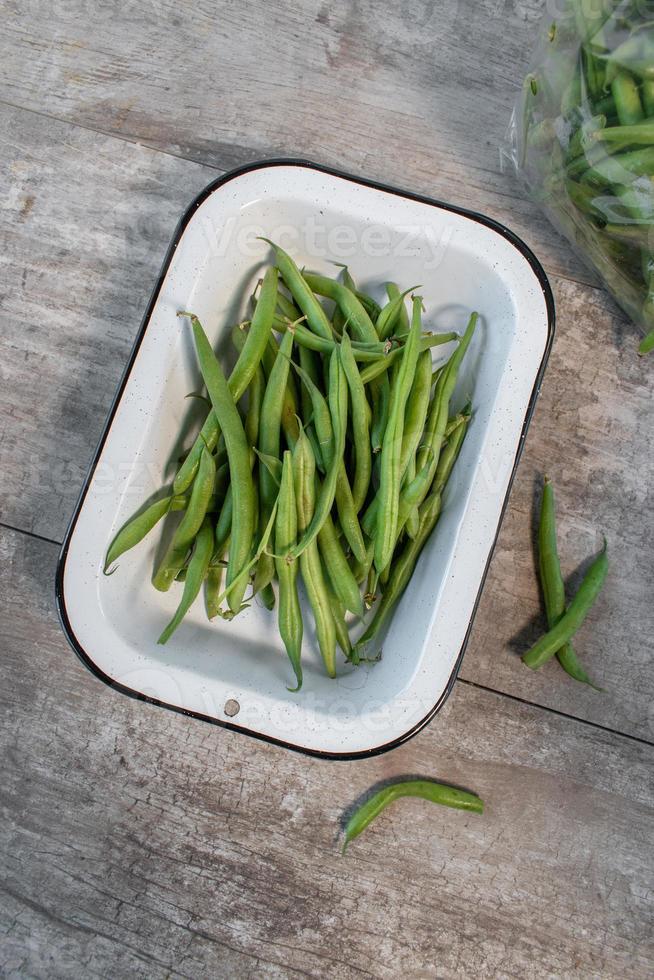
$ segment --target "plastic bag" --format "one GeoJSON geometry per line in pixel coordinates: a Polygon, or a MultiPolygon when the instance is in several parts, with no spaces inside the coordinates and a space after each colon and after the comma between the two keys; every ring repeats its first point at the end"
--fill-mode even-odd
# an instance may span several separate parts
{"type": "Polygon", "coordinates": [[[548,3],[531,66],[514,109],[509,132],[509,156],[530,193],[584,259],[595,269],[617,302],[646,335],[639,349],[642,354],[654,348],[654,3],[643,0],[556,0],[548,3]]]}

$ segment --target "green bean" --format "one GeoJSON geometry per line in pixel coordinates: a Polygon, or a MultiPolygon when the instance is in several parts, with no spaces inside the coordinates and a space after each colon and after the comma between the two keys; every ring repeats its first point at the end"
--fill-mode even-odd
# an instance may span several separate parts
{"type": "Polygon", "coordinates": [[[213,533],[210,521],[205,518],[195,540],[194,550],[187,569],[182,598],[174,616],[162,633],[157,642],[163,645],[168,641],[181,622],[199,593],[208,570],[213,550],[213,533]]]}
{"type": "Polygon", "coordinates": [[[225,544],[219,548],[214,547],[214,550],[206,576],[205,587],[205,604],[207,617],[210,620],[221,613],[220,605],[217,601],[221,593],[225,564],[224,559],[227,549],[229,538],[227,538],[225,544]]]}
{"type": "Polygon", "coordinates": [[[611,83],[611,90],[614,100],[620,125],[632,125],[644,119],[643,109],[637,87],[631,75],[626,71],[619,71],[611,83]]]}
{"type": "Polygon", "coordinates": [[[558,650],[568,642],[581,626],[600,592],[608,570],[608,559],[605,539],[602,551],[587,571],[576,594],[570,603],[567,610],[553,628],[552,628],[523,655],[522,660],[530,669],[537,669],[554,656],[558,650]]]}
{"type": "MultiPolygon", "coordinates": [[[[415,286],[401,293],[398,291],[394,296],[389,292],[389,301],[382,309],[377,319],[375,326],[380,340],[385,340],[392,336],[396,326],[399,324],[401,329],[405,327],[406,310],[404,303],[405,297],[415,289],[420,287],[415,286]],[[404,311],[404,317],[401,315],[404,311]]],[[[387,289],[390,287],[397,289],[393,284],[388,284],[387,289]]],[[[409,327],[408,320],[406,323],[406,331],[408,332],[409,327]]]]}
{"type": "Polygon", "coordinates": [[[104,574],[112,574],[107,571],[118,557],[137,545],[150,531],[172,508],[174,497],[170,495],[155,502],[122,526],[112,541],[107,551],[104,567],[104,574]]]}
{"type": "Polygon", "coordinates": [[[415,797],[448,807],[481,814],[484,808],[483,801],[475,794],[435,781],[423,779],[415,779],[392,783],[383,787],[361,805],[351,816],[346,826],[343,853],[351,841],[361,834],[372,821],[388,806],[400,798],[415,797]]]}
{"type": "MultiPolygon", "coordinates": [[[[249,449],[242,422],[232,394],[219,363],[197,317],[190,315],[200,369],[211,400],[216,418],[222,431],[229,462],[232,486],[237,486],[238,495],[232,506],[231,542],[226,581],[229,588],[247,563],[253,542],[255,514],[255,492],[252,478],[249,449]]],[[[240,608],[247,581],[242,588],[234,588],[229,594],[229,607],[235,614],[240,608]]]]}
{"type": "Polygon", "coordinates": [[[368,313],[356,295],[343,284],[327,277],[309,273],[305,273],[304,278],[308,286],[316,293],[335,301],[341,310],[346,321],[358,340],[365,342],[378,342],[378,337],[374,325],[368,313]]]}
{"type": "Polygon", "coordinates": [[[283,316],[284,317],[292,322],[296,322],[299,319],[303,318],[301,313],[293,301],[280,290],[277,296],[277,305],[283,316]]]}
{"type": "Polygon", "coordinates": [[[370,429],[371,435],[371,445],[373,453],[380,453],[387,425],[390,407],[391,391],[387,373],[384,373],[370,382],[371,387],[372,412],[370,429]]]}
{"type": "Polygon", "coordinates": [[[369,423],[370,411],[361,377],[352,352],[351,343],[348,334],[343,333],[340,356],[349,387],[352,410],[352,428],[354,440],[356,467],[352,489],[352,494],[355,510],[360,510],[366,498],[370,482],[372,469],[369,423]]]}
{"type": "Polygon", "coordinates": [[[584,174],[583,181],[595,180],[603,182],[625,184],[631,182],[635,177],[654,173],[654,147],[647,147],[639,149],[614,154],[594,163],[584,174]]]}
{"type": "Polygon", "coordinates": [[[409,582],[423,547],[439,518],[441,507],[441,494],[435,491],[427,497],[420,509],[419,531],[414,540],[409,539],[399,555],[394,559],[388,584],[377,607],[373,618],[353,648],[353,662],[360,658],[360,654],[375,638],[386,622],[409,582]]]}
{"type": "Polygon", "coordinates": [[[329,513],[318,535],[318,543],[320,554],[330,580],[334,592],[344,607],[359,616],[363,616],[363,604],[357,583],[351,571],[337,535],[329,513]]]}
{"type": "MultiPolygon", "coordinates": [[[[378,359],[361,371],[361,376],[364,386],[387,371],[402,358],[403,347],[398,347],[389,352],[385,357],[378,359]]],[[[420,350],[423,352],[433,347],[442,345],[459,339],[459,334],[454,332],[439,334],[422,334],[420,341],[420,350]]]]}
{"type": "MultiPolygon", "coordinates": [[[[322,354],[330,355],[337,345],[335,341],[318,336],[300,324],[280,319],[274,323],[276,329],[283,333],[290,330],[294,333],[296,342],[301,346],[322,354]]],[[[387,344],[382,342],[364,343],[353,341],[352,346],[355,359],[360,362],[375,364],[378,360],[385,358],[388,352],[387,344]]]]}
{"type": "MultiPolygon", "coordinates": [[[[402,302],[398,314],[398,324],[401,331],[408,332],[410,327],[410,323],[408,313],[404,302],[402,302]]],[[[387,295],[391,301],[401,295],[399,287],[394,282],[389,282],[386,286],[387,295]]]]}
{"type": "MultiPolygon", "coordinates": [[[[268,378],[261,409],[261,418],[259,430],[259,452],[263,457],[268,456],[278,459],[280,452],[281,428],[284,394],[287,388],[293,340],[292,332],[284,336],[268,378]]],[[[268,520],[276,493],[273,477],[265,466],[260,471],[260,502],[264,523],[268,520]]]]}
{"type": "Polygon", "coordinates": [[[648,117],[654,116],[654,80],[650,79],[646,79],[642,81],[641,96],[645,112],[648,117]]]}
{"type": "Polygon", "coordinates": [[[380,574],[390,561],[397,539],[397,527],[399,510],[401,479],[400,460],[403,436],[405,408],[415,377],[421,331],[421,312],[422,300],[416,296],[413,301],[413,313],[411,330],[398,371],[398,375],[392,390],[388,422],[384,436],[381,453],[379,499],[379,509],[375,535],[375,567],[380,574]]]}
{"type": "MultiPolygon", "coordinates": [[[[264,456],[279,457],[284,399],[288,389],[290,360],[293,344],[293,334],[289,332],[284,335],[275,360],[270,371],[261,409],[261,418],[259,430],[259,451],[264,456]]],[[[265,466],[259,469],[259,494],[260,522],[263,527],[268,520],[277,494],[274,478],[265,466]]],[[[275,566],[271,556],[264,554],[258,567],[257,587],[262,588],[272,580],[275,566]]]]}
{"type": "Polygon", "coordinates": [[[650,29],[632,33],[629,38],[619,45],[609,54],[607,59],[610,65],[627,68],[644,79],[654,80],[654,34],[650,29]]]}
{"type": "Polygon", "coordinates": [[[469,404],[454,418],[446,430],[447,442],[441,451],[434,478],[433,490],[442,491],[449,480],[453,468],[461,449],[471,417],[471,408],[469,404]]]}
{"type": "Polygon", "coordinates": [[[215,535],[216,547],[219,549],[224,547],[231,533],[233,505],[233,499],[232,486],[230,483],[217,520],[215,528],[215,535]]]}
{"type": "Polygon", "coordinates": [[[325,311],[313,294],[311,289],[292,258],[281,248],[267,238],[263,238],[274,250],[278,267],[283,279],[291,294],[295,303],[306,317],[308,325],[314,333],[327,339],[332,339],[332,330],[325,311]]]}
{"type": "Polygon", "coordinates": [[[192,543],[201,526],[208,509],[215,483],[215,459],[205,447],[201,454],[197,474],[193,484],[188,505],[181,521],[176,530],[171,543],[153,578],[153,585],[160,591],[167,591],[171,586],[178,572],[183,566],[192,543]]]}
{"type": "Polygon", "coordinates": [[[641,145],[651,145],[654,141],[654,121],[647,119],[631,125],[623,125],[608,127],[597,131],[594,135],[594,139],[599,142],[616,144],[625,147],[632,144],[641,145]]]}
{"type": "Polygon", "coordinates": [[[430,403],[432,371],[432,363],[430,351],[424,351],[418,357],[415,372],[415,378],[410,391],[406,405],[400,460],[400,478],[404,476],[411,461],[415,461],[415,456],[424,428],[430,403]]]}
{"type": "MultiPolygon", "coordinates": [[[[366,551],[358,519],[358,509],[355,504],[343,460],[335,459],[335,441],[331,410],[319,388],[301,367],[293,364],[310,396],[313,415],[313,422],[317,436],[320,454],[327,472],[332,471],[335,464],[338,469],[334,480],[335,484],[334,497],[343,531],[352,550],[361,558],[366,551]]],[[[322,502],[323,486],[318,497],[322,502]]],[[[332,353],[332,357],[339,355],[337,350],[332,353]]],[[[347,399],[347,386],[344,394],[347,399]]],[[[321,502],[322,513],[324,508],[321,502]]]]}
{"type": "Polygon", "coordinates": [[[476,312],[471,315],[465,332],[458,346],[437,382],[425,430],[425,436],[423,448],[418,453],[417,464],[418,470],[424,466],[430,451],[433,455],[431,464],[435,474],[447,424],[449,403],[457,381],[459,368],[473,337],[478,320],[478,316],[476,312]]]}
{"type": "Polygon", "coordinates": [[[372,540],[367,543],[364,561],[360,561],[354,556],[351,557],[350,566],[352,573],[358,585],[366,581],[369,572],[372,566],[374,558],[374,541],[372,540]]]}
{"type": "MultiPolygon", "coordinates": [[[[357,288],[355,283],[350,273],[347,265],[340,263],[334,263],[342,269],[342,280],[344,285],[354,293],[356,294],[357,288]]],[[[340,308],[337,306],[334,311],[332,319],[332,324],[335,331],[340,334],[345,326],[345,318],[340,308]]]]}
{"type": "Polygon", "coordinates": [[[260,590],[260,594],[261,600],[264,606],[268,611],[272,611],[275,608],[276,600],[274,589],[271,582],[269,583],[260,590]]]}
{"type": "MultiPolygon", "coordinates": [[[[272,320],[276,304],[277,290],[277,270],[272,268],[266,272],[251,323],[247,339],[230,376],[228,386],[235,403],[239,401],[249,385],[260,361],[272,328],[272,320]]],[[[214,412],[210,412],[192,448],[177,474],[173,486],[175,494],[184,492],[190,485],[197,471],[203,446],[212,450],[217,443],[220,433],[220,426],[214,412]]]]}
{"type": "Polygon", "coordinates": [[[638,351],[639,355],[645,355],[654,350],[654,330],[652,330],[644,337],[639,346],[638,351]]]}
{"type": "MultiPolygon", "coordinates": [[[[309,442],[302,430],[292,454],[293,472],[298,524],[298,531],[307,541],[300,553],[300,568],[307,595],[314,614],[318,642],[327,673],[331,677],[336,677],[335,660],[336,632],[333,615],[325,582],[317,543],[315,537],[309,538],[308,533],[313,523],[315,496],[315,463],[309,442]]],[[[298,551],[297,547],[288,550],[287,556],[280,559],[286,561],[293,561],[294,552],[298,551]]]]}
{"type": "Polygon", "coordinates": [[[290,554],[296,559],[316,537],[330,511],[335,498],[337,481],[342,464],[345,445],[348,404],[347,383],[341,362],[339,353],[337,348],[330,357],[329,398],[329,406],[334,438],[334,453],[319,494],[314,512],[309,526],[304,529],[300,540],[290,554]]]}
{"type": "MultiPolygon", "coordinates": [[[[374,325],[381,311],[381,308],[374,298],[362,291],[355,288],[354,294],[366,311],[374,325]]],[[[351,288],[346,281],[344,283],[347,287],[351,288]]]]}
{"type": "Polygon", "coordinates": [[[266,385],[264,373],[262,367],[258,366],[249,387],[249,400],[244,428],[249,447],[257,446],[259,430],[261,409],[266,385]]]}
{"type": "MultiPolygon", "coordinates": [[[[299,356],[300,365],[305,374],[317,388],[320,382],[320,364],[314,352],[298,345],[297,352],[299,356]]],[[[318,468],[324,473],[326,468],[318,438],[315,432],[315,427],[306,425],[307,434],[311,441],[318,468]]],[[[301,384],[301,397],[302,415],[305,420],[309,418],[312,411],[311,398],[306,386],[301,384]]]]}
{"type": "MultiPolygon", "coordinates": [[[[233,581],[226,588],[215,600],[215,606],[219,610],[223,601],[236,591],[245,590],[252,569],[256,566],[267,547],[275,525],[278,504],[276,500],[267,525],[263,532],[253,556],[235,577],[233,581]]],[[[227,613],[220,613],[223,618],[231,619],[243,608],[248,606],[240,606],[236,611],[230,609],[227,613]]]]}
{"type": "MultiPolygon", "coordinates": [[[[301,656],[303,633],[303,624],[297,588],[298,563],[282,557],[274,559],[279,585],[279,599],[278,620],[279,630],[296,677],[297,687],[288,690],[298,691],[302,685],[302,675],[301,656]]],[[[291,453],[287,450],[284,454],[278,508],[275,527],[275,549],[281,556],[294,545],[297,537],[297,515],[291,453]]]]}
{"type": "Polygon", "coordinates": [[[352,646],[345,618],[345,608],[340,600],[335,593],[333,588],[327,582],[327,590],[329,599],[331,606],[337,644],[348,659],[350,658],[352,651],[352,646]]]}
{"type": "MultiPolygon", "coordinates": [[[[556,625],[565,612],[566,605],[564,584],[559,559],[557,543],[554,494],[551,482],[546,476],[543,491],[539,528],[539,571],[548,625],[550,629],[556,625]]],[[[570,676],[595,688],[595,686],[579,662],[571,642],[567,641],[556,653],[557,659],[570,676]]]]}

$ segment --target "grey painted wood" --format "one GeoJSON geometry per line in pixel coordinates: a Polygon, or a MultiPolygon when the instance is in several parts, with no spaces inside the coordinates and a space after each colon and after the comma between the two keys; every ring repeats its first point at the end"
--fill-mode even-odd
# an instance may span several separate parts
{"type": "Polygon", "coordinates": [[[65,644],[51,601],[56,547],[6,530],[0,536],[1,747],[4,762],[0,830],[0,973],[7,977],[336,977],[520,977],[640,978],[652,973],[651,838],[653,809],[650,747],[459,683],[443,711],[424,733],[390,755],[352,764],[312,760],[121,696],[90,675],[65,644]],[[409,772],[435,776],[475,789],[487,802],[482,818],[446,810],[418,801],[404,801],[382,816],[341,858],[336,835],[345,810],[377,781],[409,772]]]}
{"type": "Polygon", "coordinates": [[[513,5],[494,0],[411,0],[400,3],[365,0],[329,2],[276,0],[264,4],[159,0],[146,3],[63,1],[50,4],[34,1],[10,7],[5,21],[0,81],[4,100],[223,169],[262,157],[298,155],[486,212],[513,227],[537,250],[552,270],[588,281],[593,279],[526,198],[509,172],[501,173],[499,147],[504,139],[511,108],[525,71],[545,0],[525,0],[513,5]]]}
{"type": "Polygon", "coordinates": [[[653,973],[651,747],[596,726],[651,740],[653,590],[651,366],[634,358],[634,333],[509,176],[500,171],[498,149],[543,2],[389,2],[227,4],[190,0],[139,3],[29,0],[5,6],[0,61],[0,244],[4,283],[0,296],[0,522],[60,541],[178,215],[202,186],[224,169],[270,155],[301,155],[483,211],[509,224],[535,249],[553,277],[559,324],[558,337],[462,670],[451,701],[424,734],[387,757],[351,764],[312,761],[122,697],[89,675],[66,646],[51,603],[56,547],[23,534],[0,530],[0,741],[4,761],[0,831],[0,975],[11,977],[128,976],[311,977],[641,977],[653,973]],[[553,664],[532,675],[516,657],[543,626],[531,547],[535,485],[545,470],[556,480],[564,571],[573,576],[606,530],[613,560],[605,595],[577,640],[580,654],[606,694],[584,690],[553,664]],[[411,801],[386,814],[341,860],[335,837],[344,810],[376,781],[404,773],[428,774],[467,785],[485,797],[488,813],[476,820],[411,801]]]}

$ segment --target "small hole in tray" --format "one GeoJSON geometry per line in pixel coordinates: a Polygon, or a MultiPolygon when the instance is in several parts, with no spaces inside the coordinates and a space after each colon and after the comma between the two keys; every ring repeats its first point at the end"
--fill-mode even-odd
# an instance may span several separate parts
{"type": "Polygon", "coordinates": [[[240,706],[239,702],[233,699],[229,699],[225,704],[224,708],[224,712],[227,716],[232,717],[236,715],[240,710],[240,706]]]}

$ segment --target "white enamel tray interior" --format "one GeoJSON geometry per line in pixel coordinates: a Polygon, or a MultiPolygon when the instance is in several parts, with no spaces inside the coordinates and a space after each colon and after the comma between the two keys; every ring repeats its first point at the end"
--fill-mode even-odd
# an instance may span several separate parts
{"type": "Polygon", "coordinates": [[[241,172],[214,187],[187,216],[121,390],[62,555],[58,593],[61,615],[71,642],[93,670],[127,691],[306,750],[334,754],[366,753],[397,743],[423,724],[448,689],[468,633],[552,331],[546,298],[549,289],[540,269],[505,235],[475,218],[300,164],[264,165],[241,172]],[[443,514],[393,618],[379,663],[354,669],[344,664],[335,682],[323,674],[308,614],[305,627],[304,686],[298,695],[286,691],[292,677],[273,614],[255,603],[232,622],[207,622],[201,596],[166,647],[155,642],[179,602],[181,585],[162,595],[149,583],[156,555],[161,554],[161,527],[121,559],[114,575],[101,574],[105,547],[116,531],[151,494],[170,481],[185,419],[201,405],[184,397],[200,387],[188,321],[175,316],[180,309],[195,311],[223,356],[229,351],[228,328],[246,314],[248,297],[271,253],[255,236],[264,234],[288,248],[299,265],[335,274],[330,258],[347,262],[355,279],[380,299],[389,278],[406,288],[418,284],[426,306],[425,328],[461,330],[474,308],[483,316],[460,378],[454,405],[473,397],[474,417],[444,499],[443,514]],[[224,706],[237,701],[239,714],[229,718],[224,706]]]}

